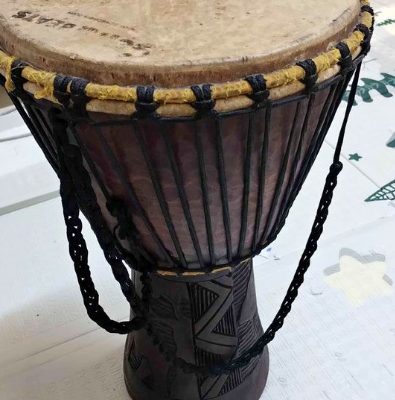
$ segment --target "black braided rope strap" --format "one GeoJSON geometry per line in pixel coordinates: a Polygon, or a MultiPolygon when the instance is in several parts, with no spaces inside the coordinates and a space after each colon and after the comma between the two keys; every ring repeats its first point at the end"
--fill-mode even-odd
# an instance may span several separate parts
{"type": "Polygon", "coordinates": [[[134,285],[124,264],[114,245],[111,234],[107,232],[104,225],[94,226],[95,218],[89,218],[93,222],[92,227],[96,234],[107,261],[110,265],[115,278],[119,283],[125,296],[136,315],[131,321],[119,322],[110,319],[99,303],[99,295],[92,280],[88,260],[88,251],[82,232],[82,224],[79,214],[79,207],[76,193],[77,191],[82,200],[90,209],[98,207],[93,190],[89,193],[90,182],[83,179],[84,173],[82,166],[82,158],[78,148],[67,143],[67,123],[58,118],[55,110],[51,113],[54,135],[58,145],[60,192],[69,245],[69,250],[75,269],[84,303],[89,317],[101,327],[110,333],[127,334],[144,326],[146,322],[146,310],[141,299],[137,296],[134,285]],[[76,169],[72,177],[68,165],[76,169]],[[100,235],[97,228],[103,228],[100,235]],[[86,189],[85,193],[80,189],[86,189]]]}
{"type": "Polygon", "coordinates": [[[228,363],[211,368],[206,372],[210,375],[226,374],[246,365],[255,357],[259,356],[263,351],[267,344],[271,342],[274,338],[279,329],[283,326],[285,318],[289,313],[296,298],[300,287],[304,281],[304,277],[311,263],[311,259],[317,248],[317,243],[323,231],[323,227],[328,215],[328,211],[333,197],[333,193],[337,183],[337,177],[342,169],[342,164],[340,161],[340,155],[346,128],[355,97],[361,68],[361,62],[356,69],[356,70],[346,110],[335,151],[333,161],[326,179],[325,185],[317,211],[313,226],[304,251],[299,262],[296,272],[278,312],[270,325],[266,331],[254,345],[240,356],[228,363]]]}

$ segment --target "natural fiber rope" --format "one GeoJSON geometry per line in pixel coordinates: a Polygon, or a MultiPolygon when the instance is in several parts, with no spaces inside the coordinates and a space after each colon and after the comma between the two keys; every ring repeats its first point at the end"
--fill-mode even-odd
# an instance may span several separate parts
{"type": "MultiPolygon", "coordinates": [[[[114,85],[104,85],[89,83],[86,87],[87,98],[101,100],[112,100],[130,103],[135,103],[137,99],[137,87],[125,87],[114,85]]],[[[29,82],[39,85],[42,89],[35,93],[35,99],[41,99],[46,98],[57,104],[53,91],[53,84],[56,74],[52,72],[41,71],[27,65],[22,72],[22,77],[29,82]]],[[[160,105],[173,104],[190,104],[197,100],[191,88],[183,88],[169,89],[157,88],[154,93],[154,102],[160,105]]],[[[268,89],[278,88],[305,79],[305,70],[299,66],[295,65],[288,68],[265,75],[266,83],[268,89]]],[[[252,88],[245,79],[233,82],[211,85],[213,100],[233,98],[252,94],[252,88]]],[[[318,73],[328,70],[339,62],[341,55],[339,49],[333,49],[314,58],[318,73]]],[[[6,85],[7,90],[12,91],[14,87],[11,77],[12,64],[16,59],[0,50],[0,69],[5,71],[6,85]]],[[[356,51],[364,39],[363,33],[355,30],[345,41],[352,53],[356,51]]],[[[362,11],[359,23],[370,29],[373,24],[373,17],[368,11],[362,11]]],[[[361,0],[361,7],[370,5],[369,1],[361,0]]]]}
{"type": "Polygon", "coordinates": [[[12,92],[13,91],[15,87],[12,81],[11,73],[12,67],[13,62],[16,60],[15,57],[2,57],[2,54],[5,54],[0,51],[0,68],[5,71],[5,79],[6,77],[5,87],[8,92],[12,92]]]}

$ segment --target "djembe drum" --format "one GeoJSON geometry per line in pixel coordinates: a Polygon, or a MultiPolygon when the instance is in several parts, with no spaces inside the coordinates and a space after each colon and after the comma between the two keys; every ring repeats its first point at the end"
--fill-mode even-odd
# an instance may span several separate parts
{"type": "Polygon", "coordinates": [[[120,0],[92,1],[1,0],[0,68],[3,84],[60,179],[63,209],[71,255],[88,315],[103,328],[112,333],[128,334],[124,362],[126,385],[133,399],[259,399],[268,375],[268,345],[282,325],[296,297],[325,222],[341,164],[339,158],[346,125],[356,91],[361,60],[368,51],[373,25],[373,12],[367,1],[347,0],[257,1],[120,0]],[[314,161],[354,72],[355,76],[343,124],[314,224],[293,280],[277,315],[264,334],[257,311],[251,258],[275,239],[314,161]],[[88,252],[83,237],[79,209],[86,215],[115,277],[131,307],[131,321],[113,322],[103,309],[89,273],[88,252]],[[133,269],[131,278],[126,266],[133,269]]]}

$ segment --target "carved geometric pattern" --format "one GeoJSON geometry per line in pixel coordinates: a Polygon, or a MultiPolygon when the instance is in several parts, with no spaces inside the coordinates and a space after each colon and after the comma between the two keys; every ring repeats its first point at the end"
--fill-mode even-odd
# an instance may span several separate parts
{"type": "Polygon", "coordinates": [[[254,342],[256,335],[253,319],[248,321],[242,325],[240,325],[238,330],[239,334],[239,337],[240,341],[238,349],[238,353],[242,353],[250,347],[254,342]]]}
{"type": "MultiPolygon", "coordinates": [[[[236,318],[234,312],[234,300],[232,292],[234,282],[232,277],[228,276],[224,276],[212,281],[201,282],[197,284],[190,284],[190,298],[192,306],[192,320],[194,323],[195,341],[196,349],[195,351],[196,363],[201,366],[213,365],[230,360],[236,352],[238,343],[236,318]]],[[[202,399],[213,399],[219,396],[220,390],[231,390],[230,387],[240,381],[240,379],[233,378],[228,381],[227,389],[222,389],[230,376],[224,375],[214,377],[210,377],[198,380],[200,393],[202,399]]]]}
{"type": "MultiPolygon", "coordinates": [[[[191,284],[191,288],[190,292],[192,305],[196,347],[212,353],[214,347],[216,353],[229,358],[236,349],[238,342],[237,336],[229,336],[229,334],[215,333],[214,329],[229,310],[233,311],[232,302],[233,304],[232,287],[233,281],[231,277],[224,276],[213,281],[202,282],[198,284],[191,284]]],[[[231,331],[236,332],[236,326],[232,328],[226,328],[226,331],[231,331]]],[[[232,322],[235,326],[235,319],[228,318],[227,323],[232,322]]]]}
{"type": "Polygon", "coordinates": [[[194,285],[191,285],[192,295],[192,301],[192,313],[193,321],[196,322],[202,317],[211,306],[216,299],[218,298],[218,294],[207,289],[198,284],[194,285]]]}
{"type": "Polygon", "coordinates": [[[236,336],[236,327],[234,315],[232,308],[229,308],[222,319],[220,321],[215,327],[212,331],[219,334],[222,334],[232,336],[236,336]]]}
{"type": "Polygon", "coordinates": [[[207,352],[199,348],[195,348],[196,364],[200,366],[204,366],[208,364],[214,365],[213,364],[219,363],[222,361],[222,357],[220,355],[209,352],[207,352]]]}
{"type": "Polygon", "coordinates": [[[223,395],[232,390],[243,382],[243,377],[242,377],[240,369],[237,369],[232,372],[228,377],[219,394],[219,396],[223,395]]]}
{"type": "Polygon", "coordinates": [[[151,309],[158,317],[168,319],[178,319],[171,300],[165,297],[166,296],[161,296],[158,298],[152,298],[150,308],[151,306],[151,309]]]}
{"type": "Polygon", "coordinates": [[[201,398],[206,400],[213,399],[214,399],[219,396],[220,393],[224,385],[228,378],[228,376],[226,375],[220,375],[216,377],[207,377],[201,384],[200,388],[201,398]]]}
{"type": "Polygon", "coordinates": [[[236,269],[233,274],[234,284],[234,293],[233,291],[235,315],[238,320],[240,313],[247,291],[247,288],[249,283],[251,271],[251,264],[247,265],[243,264],[236,269]]]}
{"type": "Polygon", "coordinates": [[[134,371],[138,369],[141,364],[142,360],[142,357],[137,352],[135,343],[134,338],[133,340],[130,351],[129,358],[129,362],[131,367],[134,371]]]}
{"type": "MultiPolygon", "coordinates": [[[[255,341],[263,334],[263,330],[261,326],[258,314],[256,313],[252,319],[239,327],[239,335],[240,343],[238,351],[238,355],[242,354],[245,351],[250,348],[255,341]]],[[[247,365],[241,369],[241,372],[243,380],[254,370],[259,361],[259,357],[256,357],[247,365]]]]}

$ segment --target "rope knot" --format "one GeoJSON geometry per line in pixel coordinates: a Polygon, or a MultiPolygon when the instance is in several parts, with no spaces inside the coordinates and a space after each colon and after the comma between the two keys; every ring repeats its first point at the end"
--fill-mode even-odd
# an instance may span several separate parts
{"type": "Polygon", "coordinates": [[[317,68],[315,62],[311,59],[306,59],[306,60],[296,63],[296,65],[302,68],[305,72],[305,76],[302,80],[302,83],[304,83],[306,87],[307,91],[311,91],[311,90],[317,81],[318,77],[318,73],[317,68]]]}
{"type": "Polygon", "coordinates": [[[337,161],[332,164],[330,168],[330,172],[336,175],[338,175],[341,171],[343,168],[343,164],[339,161],[337,161]]]}
{"type": "Polygon", "coordinates": [[[23,62],[18,60],[13,59],[11,66],[9,70],[7,70],[6,77],[6,89],[21,99],[26,105],[30,105],[34,102],[32,96],[28,92],[24,90],[24,84],[29,81],[22,76],[23,71],[27,64],[23,62]]]}
{"type": "Polygon", "coordinates": [[[54,82],[54,95],[59,102],[61,104],[65,106],[68,105],[70,99],[70,95],[67,91],[69,84],[70,83],[72,79],[70,77],[60,74],[59,74],[55,77],[54,82]]]}
{"type": "Polygon", "coordinates": [[[367,12],[371,14],[373,17],[374,15],[374,11],[372,7],[367,5],[365,5],[361,7],[361,12],[367,12]]]}
{"type": "Polygon", "coordinates": [[[135,102],[135,106],[138,113],[142,116],[147,116],[154,113],[159,106],[158,104],[154,102],[154,96],[155,86],[137,86],[137,101],[135,102]]]}
{"type": "Polygon", "coordinates": [[[353,64],[352,55],[349,48],[347,44],[343,42],[339,42],[336,46],[336,48],[340,51],[341,57],[342,58],[338,61],[342,69],[343,73],[347,72],[352,68],[353,64]]]}
{"type": "Polygon", "coordinates": [[[364,35],[364,39],[362,43],[361,44],[363,54],[365,54],[365,55],[369,52],[371,47],[370,43],[372,34],[371,30],[365,25],[363,24],[358,24],[354,30],[355,31],[359,31],[364,35]]]}
{"type": "Polygon", "coordinates": [[[260,107],[268,100],[270,92],[267,88],[266,80],[262,74],[257,74],[253,75],[250,75],[244,78],[250,85],[253,91],[253,93],[247,96],[250,98],[260,107]]]}
{"type": "Polygon", "coordinates": [[[54,87],[54,95],[57,100],[61,104],[66,108],[68,108],[71,115],[77,118],[82,118],[86,116],[86,104],[90,101],[86,93],[86,87],[89,82],[84,79],[68,77],[61,74],[55,76],[53,85],[54,87]]]}
{"type": "Polygon", "coordinates": [[[201,114],[211,112],[215,106],[216,102],[212,97],[211,84],[205,84],[200,87],[196,85],[190,87],[196,97],[196,101],[190,104],[201,114]]]}

